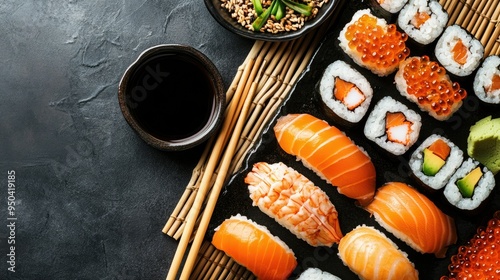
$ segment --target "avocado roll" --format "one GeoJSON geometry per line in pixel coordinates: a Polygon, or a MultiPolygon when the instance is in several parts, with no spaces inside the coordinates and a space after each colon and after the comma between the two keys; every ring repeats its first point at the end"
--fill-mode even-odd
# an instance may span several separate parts
{"type": "Polygon", "coordinates": [[[413,175],[418,182],[428,190],[432,192],[442,189],[446,184],[453,174],[460,166],[463,160],[463,151],[447,138],[436,134],[432,134],[422,142],[422,143],[412,154],[410,158],[409,165],[413,175]]]}
{"type": "Polygon", "coordinates": [[[448,14],[439,3],[438,1],[432,0],[410,0],[403,8],[399,14],[398,19],[398,26],[414,41],[421,45],[427,45],[435,41],[441,34],[446,26],[448,19],[448,14]]]}
{"type": "Polygon", "coordinates": [[[444,190],[444,195],[449,203],[458,209],[466,212],[473,213],[487,200],[495,186],[495,180],[494,176],[490,170],[482,165],[477,161],[471,158],[470,158],[463,162],[459,169],[453,174],[444,190]]]}
{"type": "Polygon", "coordinates": [[[500,56],[493,55],[486,58],[477,72],[475,76],[473,87],[474,91],[476,95],[481,101],[492,104],[500,104],[500,56]]]}
{"type": "Polygon", "coordinates": [[[371,101],[373,95],[373,91],[369,82],[363,75],[346,63],[340,60],[338,60],[328,65],[325,70],[319,85],[319,90],[323,107],[327,115],[338,122],[347,126],[355,125],[365,116],[371,101]]]}
{"type": "Polygon", "coordinates": [[[420,132],[421,124],[421,118],[419,114],[412,110],[402,103],[387,95],[377,103],[369,115],[365,124],[364,133],[367,138],[372,141],[391,154],[396,156],[404,154],[417,140],[420,132]]]}
{"type": "Polygon", "coordinates": [[[449,72],[456,76],[463,77],[468,76],[474,72],[480,64],[484,55],[484,46],[474,36],[458,25],[455,24],[447,27],[444,31],[437,43],[435,49],[435,55],[440,64],[449,72]]]}

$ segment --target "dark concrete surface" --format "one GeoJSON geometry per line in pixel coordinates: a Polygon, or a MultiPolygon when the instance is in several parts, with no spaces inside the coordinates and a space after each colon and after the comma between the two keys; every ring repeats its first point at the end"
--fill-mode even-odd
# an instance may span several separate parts
{"type": "Polygon", "coordinates": [[[201,149],[182,152],[162,152],[149,147],[135,134],[122,117],[117,100],[118,83],[127,66],[144,50],[157,44],[174,43],[190,45],[206,54],[215,64],[223,76],[227,87],[252,45],[252,41],[238,37],[223,28],[211,17],[202,1],[158,0],[123,1],[35,0],[21,1],[1,0],[0,8],[0,279],[165,279],[177,242],[161,233],[165,221],[174,208],[188,181],[201,149]],[[15,273],[8,270],[12,267],[14,254],[15,273]]]}

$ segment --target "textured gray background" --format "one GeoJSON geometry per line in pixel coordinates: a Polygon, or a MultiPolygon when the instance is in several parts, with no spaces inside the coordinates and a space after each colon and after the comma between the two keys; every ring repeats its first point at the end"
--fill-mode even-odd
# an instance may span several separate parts
{"type": "Polygon", "coordinates": [[[2,0],[0,4],[0,229],[0,280],[7,274],[7,170],[16,171],[16,273],[8,273],[9,279],[162,279],[166,276],[177,242],[161,233],[163,225],[179,199],[200,153],[200,149],[177,153],[160,152],[146,145],[123,120],[117,101],[118,82],[127,67],[144,50],[157,44],[174,43],[190,45],[206,54],[220,70],[227,87],[252,45],[252,41],[238,37],[222,27],[211,17],[202,1],[158,0],[125,1],[31,0],[24,1],[2,0]]]}

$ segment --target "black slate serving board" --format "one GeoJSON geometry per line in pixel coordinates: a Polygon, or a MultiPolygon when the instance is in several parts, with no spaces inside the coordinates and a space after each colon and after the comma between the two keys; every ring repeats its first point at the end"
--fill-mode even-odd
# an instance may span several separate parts
{"type": "MultiPolygon", "coordinates": [[[[326,192],[338,211],[341,228],[344,234],[363,224],[373,226],[382,231],[398,245],[401,250],[405,251],[419,272],[420,279],[437,279],[446,274],[451,255],[455,254],[459,246],[463,244],[472,237],[478,227],[486,224],[496,210],[500,210],[500,191],[498,186],[494,189],[489,202],[481,212],[473,216],[464,214],[448,206],[441,192],[433,194],[425,192],[410,175],[410,170],[407,164],[410,155],[420,142],[433,133],[437,133],[447,137],[463,150],[466,157],[467,139],[470,126],[486,116],[500,117],[500,106],[489,105],[480,101],[472,91],[472,78],[457,80],[469,93],[461,108],[448,121],[438,121],[422,111],[414,104],[399,94],[394,83],[394,74],[382,78],[356,65],[340,48],[338,38],[339,32],[357,10],[367,8],[367,4],[357,1],[349,1],[344,6],[344,10],[325,38],[310,64],[308,70],[301,78],[274,120],[263,134],[260,141],[249,155],[246,164],[228,183],[221,194],[205,238],[211,240],[214,228],[232,215],[240,213],[265,226],[289,245],[295,253],[299,264],[292,275],[292,279],[309,267],[316,267],[329,272],[343,279],[357,279],[356,275],[345,266],[337,255],[337,244],[330,248],[322,247],[315,248],[300,240],[257,208],[252,206],[247,187],[243,180],[255,162],[262,161],[272,163],[281,161],[295,169],[307,177],[326,192]],[[431,254],[422,254],[415,251],[382,228],[366,211],[357,206],[353,200],[339,194],[336,189],[322,180],[294,157],[283,152],[276,141],[272,129],[278,117],[291,113],[308,113],[325,120],[341,129],[357,144],[363,147],[371,157],[377,172],[377,188],[388,181],[398,181],[407,183],[415,187],[432,199],[441,210],[455,219],[459,241],[449,248],[445,258],[440,259],[431,254]],[[379,147],[364,136],[363,129],[369,111],[362,121],[353,127],[345,127],[328,118],[321,108],[318,92],[318,84],[325,69],[332,62],[339,59],[351,64],[369,80],[374,90],[374,95],[370,109],[384,96],[389,95],[421,114],[423,124],[418,142],[404,155],[397,157],[390,156],[379,147]]],[[[432,59],[433,45],[423,48],[411,45],[409,41],[410,56],[428,54],[432,59]]]]}

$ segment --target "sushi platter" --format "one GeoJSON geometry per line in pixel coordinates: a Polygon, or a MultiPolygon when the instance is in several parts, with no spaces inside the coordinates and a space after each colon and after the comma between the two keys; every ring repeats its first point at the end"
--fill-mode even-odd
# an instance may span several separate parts
{"type": "MultiPolygon", "coordinates": [[[[481,100],[474,94],[473,85],[474,74],[466,77],[451,76],[467,94],[459,108],[455,108],[450,118],[440,120],[433,116],[403,95],[397,87],[395,80],[396,72],[386,75],[378,75],[364,67],[359,66],[340,46],[339,35],[346,24],[350,22],[357,11],[371,8],[366,1],[348,1],[343,7],[343,11],[325,37],[309,66],[282,107],[247,158],[246,163],[228,182],[221,193],[207,231],[206,240],[211,241],[216,228],[225,220],[238,214],[244,216],[265,227],[273,234],[285,242],[293,251],[297,260],[297,264],[290,278],[295,279],[308,268],[318,268],[344,279],[355,279],[359,277],[345,265],[339,256],[339,247],[337,243],[330,246],[312,246],[305,241],[298,238],[286,228],[264,213],[253,204],[245,178],[255,164],[262,161],[271,164],[282,162],[309,179],[325,193],[337,210],[340,229],[344,235],[361,225],[374,227],[391,239],[401,251],[405,252],[417,271],[420,279],[437,279],[447,274],[451,256],[457,253],[459,246],[464,244],[474,236],[478,227],[484,226],[497,210],[500,210],[500,192],[497,175],[495,185],[488,199],[474,212],[463,211],[450,204],[442,191],[429,191],[413,174],[410,164],[412,154],[426,138],[436,134],[446,137],[463,153],[464,158],[468,158],[467,149],[470,128],[485,117],[500,118],[500,105],[487,103],[481,100]],[[278,142],[273,129],[280,118],[290,114],[308,114],[325,121],[340,130],[369,156],[375,169],[375,185],[377,189],[389,182],[401,182],[413,187],[428,198],[445,214],[453,218],[458,240],[449,247],[444,257],[437,257],[433,254],[418,252],[380,225],[371,214],[354,199],[339,193],[337,188],[328,183],[307,167],[293,155],[284,151],[278,142]],[[365,116],[357,123],[345,123],[331,116],[330,112],[324,107],[320,93],[321,81],[326,68],[335,61],[343,61],[366,78],[373,90],[370,103],[365,116]],[[415,112],[420,120],[419,135],[407,149],[397,153],[392,153],[367,137],[365,128],[378,102],[388,97],[410,111],[415,112]]],[[[436,61],[434,50],[435,43],[423,46],[408,43],[409,56],[427,57],[436,61]]]]}

